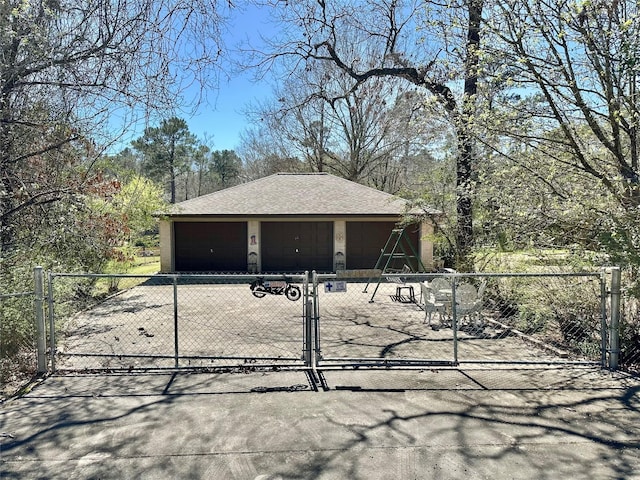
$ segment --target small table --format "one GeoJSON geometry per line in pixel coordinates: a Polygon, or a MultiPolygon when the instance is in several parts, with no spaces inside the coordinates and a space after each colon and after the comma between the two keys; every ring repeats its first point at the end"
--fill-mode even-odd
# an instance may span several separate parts
{"type": "Polygon", "coordinates": [[[396,294],[391,298],[395,301],[403,303],[416,303],[415,295],[413,286],[397,286],[396,289],[396,294]],[[402,294],[403,290],[408,290],[408,298],[402,294]]]}

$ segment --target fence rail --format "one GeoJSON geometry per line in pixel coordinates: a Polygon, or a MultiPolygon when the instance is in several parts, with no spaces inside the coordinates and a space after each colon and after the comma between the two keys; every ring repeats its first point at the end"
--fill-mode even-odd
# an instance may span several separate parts
{"type": "Polygon", "coordinates": [[[12,293],[6,294],[1,294],[0,296],[0,300],[4,300],[13,298],[24,297],[33,296],[34,292],[31,291],[29,292],[12,293]]]}
{"type": "Polygon", "coordinates": [[[633,358],[618,342],[619,331],[630,334],[618,312],[620,301],[619,271],[588,273],[498,273],[394,274],[371,278],[349,277],[348,272],[325,275],[211,275],[179,274],[135,275],[48,273],[46,285],[40,268],[34,272],[34,291],[1,294],[0,301],[33,299],[33,327],[29,335],[36,348],[37,370],[113,370],[197,368],[312,368],[444,366],[467,364],[586,364],[617,368],[619,359],[633,358]],[[261,292],[251,290],[259,279],[272,289],[261,292]],[[300,289],[288,298],[283,289],[291,283],[300,289]]]}

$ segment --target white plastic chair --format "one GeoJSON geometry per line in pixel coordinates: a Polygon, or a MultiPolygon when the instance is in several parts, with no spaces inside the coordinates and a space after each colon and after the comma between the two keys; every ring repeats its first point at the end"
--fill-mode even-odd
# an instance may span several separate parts
{"type": "Polygon", "coordinates": [[[451,301],[451,297],[452,287],[451,282],[447,279],[443,277],[436,277],[431,281],[429,285],[437,301],[441,302],[446,303],[451,301]]]}
{"type": "Polygon", "coordinates": [[[456,287],[455,296],[456,305],[455,308],[457,318],[460,319],[476,320],[476,326],[482,326],[482,317],[483,301],[482,297],[487,282],[483,282],[478,290],[472,284],[466,283],[462,283],[456,287]]]}
{"type": "Polygon", "coordinates": [[[443,302],[438,301],[431,286],[428,282],[421,282],[420,285],[425,315],[424,323],[432,324],[432,315],[436,312],[439,316],[439,323],[442,324],[442,316],[447,313],[447,305],[443,302]]]}

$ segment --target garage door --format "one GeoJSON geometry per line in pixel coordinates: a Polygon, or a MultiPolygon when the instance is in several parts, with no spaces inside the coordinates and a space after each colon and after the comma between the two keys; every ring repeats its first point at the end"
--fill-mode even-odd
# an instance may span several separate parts
{"type": "MultiPolygon", "coordinates": [[[[385,246],[393,229],[397,228],[395,222],[347,222],[346,227],[346,265],[347,269],[370,269],[374,268],[380,256],[382,250],[385,246]]],[[[405,233],[412,246],[416,253],[418,253],[419,227],[417,225],[407,227],[405,233]]],[[[397,259],[389,268],[402,268],[403,263],[408,263],[403,259],[397,259]]],[[[417,261],[414,260],[409,262],[414,271],[417,269],[417,261]]],[[[411,251],[405,247],[408,253],[411,251]]]]}
{"type": "Polygon", "coordinates": [[[261,222],[262,254],[262,271],[269,272],[301,272],[306,271],[331,272],[333,268],[333,222],[261,222]]]}
{"type": "Polygon", "coordinates": [[[247,222],[221,222],[217,223],[205,222],[175,222],[174,227],[174,240],[175,270],[185,272],[247,272],[247,222]]]}

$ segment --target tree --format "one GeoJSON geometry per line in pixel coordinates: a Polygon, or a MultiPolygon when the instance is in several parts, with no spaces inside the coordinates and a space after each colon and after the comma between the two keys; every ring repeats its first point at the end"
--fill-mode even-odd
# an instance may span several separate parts
{"type": "Polygon", "coordinates": [[[101,172],[108,177],[115,178],[121,182],[126,182],[140,174],[141,167],[138,156],[134,150],[130,148],[126,148],[114,155],[104,155],[95,162],[94,167],[96,170],[101,172]]]}
{"type": "Polygon", "coordinates": [[[354,181],[375,186],[386,191],[397,192],[402,183],[403,161],[408,159],[415,141],[424,134],[413,115],[419,110],[420,96],[401,91],[397,82],[381,79],[374,79],[356,90],[350,91],[351,86],[348,77],[338,68],[330,64],[321,64],[322,70],[307,72],[295,72],[289,80],[282,83],[276,92],[277,102],[262,107],[258,114],[280,138],[284,149],[305,160],[310,171],[327,172],[354,181]]]}
{"type": "Polygon", "coordinates": [[[121,186],[120,190],[104,203],[104,209],[120,216],[126,226],[123,242],[134,242],[147,232],[156,228],[157,222],[154,216],[158,211],[162,211],[167,205],[163,200],[162,188],[147,178],[140,176],[135,176],[121,186]]]}
{"type": "Polygon", "coordinates": [[[449,118],[457,139],[456,152],[456,209],[457,213],[456,244],[457,264],[460,269],[471,268],[467,257],[473,242],[473,170],[476,163],[472,131],[478,88],[478,70],[483,7],[484,0],[462,0],[441,5],[437,2],[369,0],[357,5],[342,1],[308,0],[285,6],[282,14],[291,31],[295,28],[297,32],[289,38],[274,40],[270,62],[282,58],[292,58],[304,68],[313,70],[319,64],[328,62],[336,66],[352,80],[348,91],[354,91],[377,78],[398,78],[423,89],[437,99],[444,115],[449,118]],[[451,82],[458,79],[464,84],[459,95],[451,88],[451,82]],[[421,38],[427,38],[423,43],[415,32],[419,29],[421,38]]]}
{"type": "Polygon", "coordinates": [[[640,180],[638,149],[638,120],[640,116],[638,97],[638,58],[640,53],[637,40],[640,29],[638,2],[626,0],[569,2],[554,0],[536,2],[518,0],[498,3],[491,30],[492,41],[487,43],[485,55],[501,59],[502,67],[492,72],[494,83],[502,84],[502,92],[494,98],[493,111],[510,122],[487,123],[488,132],[502,140],[492,146],[511,166],[528,173],[529,181],[553,200],[557,207],[539,209],[538,219],[548,233],[560,224],[585,246],[606,250],[615,260],[639,264],[640,232],[639,228],[640,180]],[[575,213],[570,218],[562,211],[575,213]]]}
{"type": "Polygon", "coordinates": [[[16,248],[16,220],[28,210],[47,208],[80,192],[64,183],[51,183],[45,177],[33,182],[29,175],[29,162],[39,162],[46,155],[62,157],[68,147],[87,142],[81,169],[76,168],[74,186],[83,187],[92,176],[91,171],[103,145],[113,141],[136,117],[174,106],[182,86],[195,81],[209,85],[217,76],[221,51],[220,31],[222,11],[215,0],[123,0],[116,2],[108,0],[34,0],[28,1],[6,0],[0,3],[0,173],[0,256],[16,248]]]}
{"type": "Polygon", "coordinates": [[[196,179],[195,192],[195,196],[198,197],[206,193],[213,191],[212,187],[207,185],[208,162],[210,157],[210,148],[205,145],[200,145],[195,153],[193,164],[195,168],[196,179]]]}
{"type": "Polygon", "coordinates": [[[142,169],[150,178],[162,182],[168,182],[170,200],[171,204],[176,202],[176,180],[179,175],[190,171],[192,162],[197,152],[195,136],[190,133],[186,121],[177,117],[173,117],[162,121],[159,127],[150,127],[146,128],[143,136],[133,141],[132,146],[143,155],[142,169]]]}
{"type": "Polygon", "coordinates": [[[273,129],[260,125],[255,127],[246,129],[241,135],[239,152],[244,162],[244,174],[247,180],[252,180],[257,179],[280,172],[308,172],[308,166],[298,158],[291,155],[283,145],[280,138],[274,134],[273,129]]]}
{"type": "Polygon", "coordinates": [[[223,150],[221,151],[214,151],[211,155],[211,170],[216,176],[218,180],[220,188],[224,189],[239,183],[239,179],[242,171],[242,161],[233,150],[223,150]]]}
{"type": "MultiPolygon", "coordinates": [[[[101,271],[123,226],[118,216],[91,211],[96,198],[104,200],[117,192],[120,184],[109,175],[104,175],[100,165],[103,154],[132,124],[174,108],[184,87],[195,84],[214,86],[219,72],[222,45],[219,32],[226,3],[210,0],[1,0],[0,5],[0,291],[26,291],[32,289],[32,269],[35,264],[59,271],[101,271]]],[[[19,332],[30,331],[33,321],[28,309],[15,309],[9,319],[3,307],[0,355],[4,367],[5,344],[28,345],[19,332]]]]}

